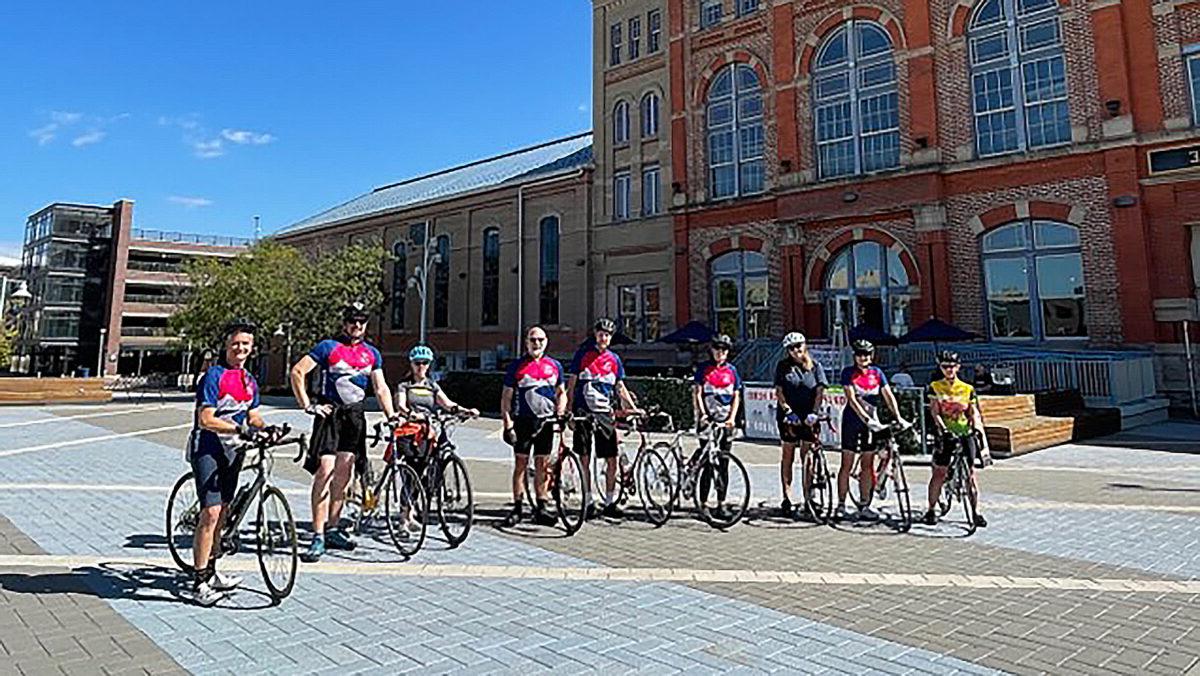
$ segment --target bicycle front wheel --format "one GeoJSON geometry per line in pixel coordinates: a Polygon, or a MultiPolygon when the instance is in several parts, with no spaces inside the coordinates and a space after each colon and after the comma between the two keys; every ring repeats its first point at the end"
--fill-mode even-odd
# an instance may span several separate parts
{"type": "Polygon", "coordinates": [[[419,477],[413,468],[407,465],[397,465],[389,478],[385,490],[384,510],[388,531],[399,553],[406,557],[410,557],[419,551],[424,543],[427,533],[428,499],[419,477]]]}
{"type": "Polygon", "coordinates": [[[296,528],[290,506],[282,492],[274,486],[267,486],[261,494],[257,514],[257,555],[263,579],[272,597],[279,600],[289,595],[294,587],[298,563],[298,544],[296,528]]]}
{"type": "Polygon", "coordinates": [[[441,462],[437,484],[434,488],[436,497],[438,518],[443,532],[451,548],[459,546],[466,538],[473,524],[474,508],[472,487],[465,463],[460,457],[453,453],[448,453],[441,462]]]}
{"type": "Polygon", "coordinates": [[[589,487],[583,476],[582,462],[578,455],[569,450],[563,450],[554,467],[553,495],[559,516],[568,535],[572,535],[580,529],[584,521],[586,508],[590,499],[589,487]]]}
{"type": "Polygon", "coordinates": [[[748,473],[742,462],[731,453],[719,452],[711,457],[700,469],[697,486],[695,490],[695,503],[697,511],[701,518],[712,527],[724,530],[736,525],[745,515],[750,499],[750,485],[748,473]]]}
{"type": "Polygon", "coordinates": [[[805,496],[805,503],[808,511],[816,523],[823,524],[828,523],[833,504],[833,485],[832,478],[824,452],[820,447],[808,452],[805,463],[811,478],[811,483],[805,496]]]}
{"type": "Polygon", "coordinates": [[[369,510],[368,499],[368,492],[369,488],[368,479],[364,474],[356,471],[353,479],[346,489],[346,495],[341,518],[348,529],[356,535],[361,535],[366,515],[369,510]]]}
{"type": "Polygon", "coordinates": [[[665,458],[652,448],[646,450],[634,468],[636,490],[648,520],[656,526],[663,526],[670,517],[672,509],[671,505],[674,493],[674,484],[671,470],[665,458]]]}
{"type": "Polygon", "coordinates": [[[974,485],[971,479],[971,468],[970,461],[966,455],[960,455],[956,462],[956,472],[960,475],[957,484],[959,489],[958,498],[962,502],[964,515],[966,519],[967,536],[974,534],[977,529],[975,521],[976,517],[976,494],[974,485]]]}
{"type": "Polygon", "coordinates": [[[897,452],[892,458],[891,477],[897,504],[899,521],[897,525],[900,532],[908,532],[912,525],[911,498],[903,463],[900,456],[897,452]]]}
{"type": "Polygon", "coordinates": [[[186,573],[190,573],[194,570],[193,557],[194,537],[200,514],[200,506],[195,486],[195,480],[192,472],[187,472],[177,480],[167,501],[165,520],[165,534],[169,551],[177,566],[186,573]]]}

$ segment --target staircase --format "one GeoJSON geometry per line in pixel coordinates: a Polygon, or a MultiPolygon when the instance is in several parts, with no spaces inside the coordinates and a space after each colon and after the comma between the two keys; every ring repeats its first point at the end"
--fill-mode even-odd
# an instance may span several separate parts
{"type": "Polygon", "coordinates": [[[1036,415],[1036,397],[1031,394],[1019,394],[1012,396],[980,396],[980,405],[986,427],[988,442],[993,454],[999,457],[1010,457],[1073,441],[1075,417],[1053,417],[1036,415]]]}

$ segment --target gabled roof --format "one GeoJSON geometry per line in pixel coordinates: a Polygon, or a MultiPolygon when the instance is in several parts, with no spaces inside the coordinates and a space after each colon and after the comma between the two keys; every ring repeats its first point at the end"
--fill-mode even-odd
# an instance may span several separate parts
{"type": "Polygon", "coordinates": [[[396,209],[407,208],[502,184],[523,182],[534,178],[589,165],[592,160],[592,134],[587,132],[573,136],[518,150],[381,187],[284,228],[276,235],[287,235],[357,219],[396,209]]]}

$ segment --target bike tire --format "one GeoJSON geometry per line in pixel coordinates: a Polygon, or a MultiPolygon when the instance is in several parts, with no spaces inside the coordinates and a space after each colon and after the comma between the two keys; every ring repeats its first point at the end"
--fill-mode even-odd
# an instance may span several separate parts
{"type": "Polygon", "coordinates": [[[465,541],[473,525],[474,515],[473,491],[465,462],[454,453],[447,453],[441,462],[435,490],[437,505],[437,513],[441,529],[451,548],[456,548],[465,541]]]}
{"type": "Polygon", "coordinates": [[[959,493],[958,498],[962,502],[964,515],[966,519],[967,536],[973,535],[978,530],[975,522],[976,512],[976,498],[974,486],[971,480],[971,472],[970,461],[966,455],[960,455],[956,462],[960,476],[959,493]]]}
{"type": "Polygon", "coordinates": [[[349,529],[356,535],[361,535],[365,514],[364,504],[368,489],[367,480],[364,474],[355,471],[355,477],[348,488],[341,519],[349,523],[349,529]]]}
{"type": "Polygon", "coordinates": [[[385,489],[384,510],[388,531],[399,553],[407,558],[416,554],[424,544],[427,534],[429,502],[420,478],[412,467],[403,464],[396,467],[388,481],[385,489]]]}
{"type": "Polygon", "coordinates": [[[525,499],[531,513],[537,512],[537,495],[534,489],[536,478],[536,456],[531,455],[523,478],[525,499]]]}
{"type": "Polygon", "coordinates": [[[941,492],[937,500],[938,518],[946,517],[952,507],[956,491],[957,475],[957,470],[953,463],[948,467],[946,476],[944,480],[941,492]]]}
{"type": "Polygon", "coordinates": [[[590,501],[590,492],[588,483],[583,480],[583,469],[582,462],[578,455],[570,450],[562,450],[553,468],[554,476],[552,491],[559,517],[568,536],[573,535],[582,527],[585,520],[585,510],[590,501]]]}
{"type": "Polygon", "coordinates": [[[193,572],[193,548],[195,529],[198,521],[200,509],[193,472],[187,472],[178,479],[172,489],[167,502],[165,512],[165,535],[171,557],[179,568],[186,573],[193,572]]]}
{"type": "Polygon", "coordinates": [[[668,442],[661,441],[654,444],[650,449],[662,457],[666,463],[672,480],[670,501],[667,506],[667,519],[669,519],[680,502],[685,470],[683,461],[680,454],[676,452],[677,449],[668,442]]]}
{"type": "Polygon", "coordinates": [[[750,484],[748,472],[741,460],[731,453],[723,451],[713,455],[711,460],[702,466],[698,475],[694,496],[694,500],[697,512],[704,521],[713,528],[725,530],[734,526],[742,519],[747,511],[750,497],[750,484]],[[717,508],[722,504],[719,499],[710,503],[707,493],[718,497],[722,491],[726,493],[726,502],[730,502],[732,509],[725,509],[723,515],[717,508]],[[719,460],[723,458],[728,459],[729,465],[726,478],[720,475],[719,460]],[[709,491],[701,490],[707,478],[709,485],[709,491]],[[735,496],[730,500],[731,491],[735,496]],[[738,488],[738,481],[743,488],[738,488]]]}
{"type": "Polygon", "coordinates": [[[263,579],[273,599],[277,601],[287,597],[294,588],[298,565],[298,538],[290,505],[281,490],[273,486],[268,486],[261,492],[257,513],[256,535],[258,560],[263,579]]]}
{"type": "Polygon", "coordinates": [[[671,515],[675,484],[667,460],[653,448],[644,451],[634,468],[634,476],[635,488],[647,518],[655,527],[660,527],[668,521],[671,515]]]}
{"type": "Polygon", "coordinates": [[[899,453],[893,453],[891,459],[892,467],[891,471],[893,486],[899,514],[898,531],[907,533],[911,528],[913,521],[913,517],[911,509],[911,497],[903,462],[899,453]]]}
{"type": "Polygon", "coordinates": [[[849,488],[847,496],[857,511],[863,507],[863,505],[860,489],[861,463],[862,453],[856,453],[849,477],[849,488]]]}
{"type": "Polygon", "coordinates": [[[809,452],[809,458],[805,461],[811,464],[812,481],[808,493],[805,497],[805,503],[809,512],[818,524],[825,524],[829,522],[833,506],[833,482],[823,448],[819,448],[809,452]]]}

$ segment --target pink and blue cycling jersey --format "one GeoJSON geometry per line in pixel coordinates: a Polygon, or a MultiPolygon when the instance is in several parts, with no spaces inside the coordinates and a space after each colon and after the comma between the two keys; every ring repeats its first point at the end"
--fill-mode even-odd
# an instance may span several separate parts
{"type": "Polygon", "coordinates": [[[382,356],[375,347],[366,342],[350,343],[343,340],[328,339],[317,344],[308,355],[324,370],[322,393],[324,399],[336,405],[341,406],[360,404],[366,398],[371,375],[374,371],[382,369],[382,356]]]}
{"type": "Polygon", "coordinates": [[[622,361],[611,349],[600,352],[593,346],[578,349],[570,366],[570,372],[577,375],[573,403],[573,407],[576,412],[585,411],[602,414],[610,414],[613,410],[613,401],[616,383],[625,377],[622,361]]]}
{"type": "Polygon", "coordinates": [[[735,394],[741,387],[740,377],[735,367],[728,363],[719,365],[712,361],[698,366],[693,382],[701,388],[701,400],[707,416],[715,422],[724,422],[729,418],[735,394]]]}
{"type": "Polygon", "coordinates": [[[504,386],[513,389],[512,414],[517,418],[545,418],[554,416],[556,412],[556,392],[563,379],[563,367],[557,360],[544,356],[535,360],[526,356],[509,364],[503,382],[504,386]]]}
{"type": "Polygon", "coordinates": [[[241,424],[247,422],[249,411],[260,406],[259,391],[254,377],[244,369],[235,369],[217,365],[212,367],[205,373],[197,391],[194,428],[197,433],[194,437],[198,453],[211,453],[224,451],[236,445],[236,434],[220,435],[212,431],[200,429],[199,415],[202,408],[213,408],[215,417],[226,422],[241,424]]]}

